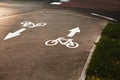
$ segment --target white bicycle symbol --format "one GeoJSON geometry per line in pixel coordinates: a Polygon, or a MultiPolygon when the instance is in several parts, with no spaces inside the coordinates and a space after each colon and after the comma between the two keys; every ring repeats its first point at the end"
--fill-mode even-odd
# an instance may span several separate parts
{"type": "Polygon", "coordinates": [[[64,37],[60,37],[55,40],[49,40],[45,42],[45,45],[49,46],[53,46],[58,44],[58,42],[63,45],[64,45],[69,48],[76,48],[80,45],[76,42],[73,42],[73,39],[65,39],[64,37]]]}
{"type": "Polygon", "coordinates": [[[23,25],[22,27],[35,28],[33,27],[45,26],[48,24],[44,22],[41,22],[36,24],[30,21],[24,21],[20,23],[23,25]]]}

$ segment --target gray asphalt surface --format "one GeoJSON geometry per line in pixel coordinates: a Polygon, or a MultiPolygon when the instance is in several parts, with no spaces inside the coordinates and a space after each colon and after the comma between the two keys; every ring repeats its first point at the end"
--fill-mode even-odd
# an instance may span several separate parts
{"type": "MultiPolygon", "coordinates": [[[[46,7],[44,10],[44,5],[38,5],[38,7],[26,7],[28,5],[25,5],[21,7],[19,6],[19,9],[14,6],[14,1],[13,4],[12,8],[6,7],[4,8],[8,9],[7,12],[10,8],[17,12],[20,12],[31,9],[31,11],[26,12],[28,13],[23,13],[14,15],[6,17],[2,16],[0,19],[0,79],[3,80],[76,80],[79,78],[86,61],[88,57],[89,53],[95,42],[97,38],[100,34],[103,28],[107,22],[100,19],[95,18],[88,16],[69,10],[47,9],[46,7]],[[37,23],[44,22],[48,24],[46,26],[31,28],[26,28],[27,30],[23,32],[18,36],[7,40],[3,40],[8,33],[10,32],[14,32],[22,28],[23,28],[21,24],[22,21],[32,21],[33,23],[37,23]],[[64,37],[66,39],[73,39],[73,42],[77,42],[80,46],[76,48],[69,48],[59,43],[58,44],[53,46],[49,46],[45,45],[45,42],[49,40],[54,40],[60,37],[64,37]],[[80,33],[76,33],[73,37],[67,37],[67,36],[70,32],[69,30],[74,28],[79,27],[81,31],[80,33]],[[41,6],[42,6],[42,8],[38,8],[41,6]]],[[[25,4],[21,2],[17,4],[21,5],[25,4]]],[[[30,4],[36,5],[36,3],[32,3],[30,4]]]]}

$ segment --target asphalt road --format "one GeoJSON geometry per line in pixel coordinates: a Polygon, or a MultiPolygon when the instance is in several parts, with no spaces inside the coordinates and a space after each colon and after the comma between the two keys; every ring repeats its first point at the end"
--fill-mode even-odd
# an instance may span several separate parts
{"type": "MultiPolygon", "coordinates": [[[[101,16],[96,16],[99,17],[106,19],[110,20],[111,19],[108,19],[111,18],[115,19],[116,21],[120,21],[120,0],[71,0],[62,4],[60,5],[64,7],[69,7],[83,9],[87,11],[85,12],[91,13],[95,13],[101,15],[103,15],[101,16]],[[107,16],[106,17],[104,17],[103,16],[105,16],[107,16]],[[105,18],[108,17],[108,18],[105,18]]],[[[113,21],[115,21],[113,20],[112,20],[110,21],[113,21]]]]}
{"type": "MultiPolygon", "coordinates": [[[[39,8],[39,4],[38,7],[31,8],[31,9],[32,11],[25,12],[20,14],[14,13],[17,15],[6,16],[2,16],[0,19],[0,79],[3,80],[76,80],[79,78],[83,68],[85,64],[91,49],[93,47],[94,43],[100,34],[104,26],[106,25],[107,21],[106,21],[88,16],[69,10],[47,9],[46,7],[44,10],[44,5],[42,5],[42,8],[39,8]],[[30,21],[35,24],[42,22],[46,23],[46,25],[42,26],[37,26],[32,28],[21,24],[22,21],[30,21]],[[55,40],[57,41],[55,45],[50,46],[45,44],[47,40],[55,40]],[[15,34],[19,33],[19,35],[13,37],[6,40],[5,41],[5,37],[10,33],[15,33],[15,34]],[[65,40],[57,40],[59,37],[63,37],[68,40],[73,39],[71,42],[64,44],[65,40]],[[68,30],[75,29],[76,29],[76,27],[80,29],[80,32],[73,34],[74,32],[68,30]],[[73,44],[80,45],[75,47],[73,44]],[[71,33],[72,35],[70,36],[67,35],[71,33]]],[[[30,9],[30,7],[25,7],[28,5],[25,5],[21,7],[19,5],[19,11],[13,4],[12,8],[6,7],[5,8],[9,10],[10,9],[14,9],[14,11],[22,12],[22,8],[24,12],[25,8],[30,9]]],[[[17,4],[21,5],[24,3],[19,3],[17,4]]],[[[37,3],[33,3],[34,5],[37,3]]]]}

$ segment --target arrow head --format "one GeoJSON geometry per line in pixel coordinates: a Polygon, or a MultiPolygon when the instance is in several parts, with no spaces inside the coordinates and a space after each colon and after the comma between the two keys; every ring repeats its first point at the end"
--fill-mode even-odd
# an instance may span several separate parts
{"type": "Polygon", "coordinates": [[[3,39],[5,40],[15,37],[20,35],[22,34],[16,33],[8,33],[8,35],[3,39]]]}
{"type": "Polygon", "coordinates": [[[73,37],[76,33],[80,32],[80,31],[79,27],[77,27],[68,31],[70,31],[70,33],[66,36],[69,37],[73,37]]]}
{"type": "Polygon", "coordinates": [[[75,32],[80,32],[80,28],[79,27],[75,27],[77,28],[74,28],[68,31],[75,32]]]}

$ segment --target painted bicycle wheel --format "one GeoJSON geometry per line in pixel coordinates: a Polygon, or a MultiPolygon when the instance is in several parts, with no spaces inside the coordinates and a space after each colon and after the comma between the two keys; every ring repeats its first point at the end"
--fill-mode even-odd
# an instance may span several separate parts
{"type": "Polygon", "coordinates": [[[56,40],[49,40],[45,42],[45,45],[49,46],[53,46],[57,44],[59,42],[56,40]]]}
{"type": "Polygon", "coordinates": [[[76,48],[80,45],[78,43],[74,42],[73,41],[72,44],[69,43],[65,45],[69,48],[76,48]]]}
{"type": "Polygon", "coordinates": [[[36,25],[30,21],[24,21],[20,23],[24,26],[21,27],[33,28],[37,26],[36,25]]]}

